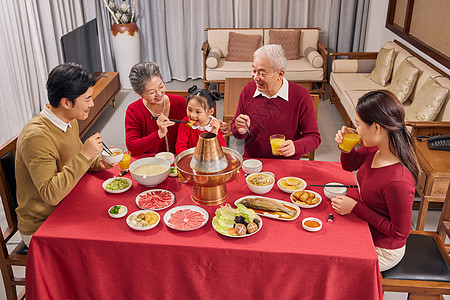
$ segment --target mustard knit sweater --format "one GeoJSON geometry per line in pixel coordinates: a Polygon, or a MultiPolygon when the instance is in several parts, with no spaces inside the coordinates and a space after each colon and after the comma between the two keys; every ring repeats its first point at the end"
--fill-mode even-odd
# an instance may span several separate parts
{"type": "Polygon", "coordinates": [[[79,137],[79,129],[77,120],[72,120],[65,133],[40,113],[25,125],[18,138],[17,143],[15,170],[16,174],[18,207],[16,210],[18,218],[18,228],[21,233],[27,235],[33,234],[51,213],[58,204],[74,187],[88,169],[100,169],[99,162],[99,157],[90,161],[80,153],[82,143],[79,137]]]}

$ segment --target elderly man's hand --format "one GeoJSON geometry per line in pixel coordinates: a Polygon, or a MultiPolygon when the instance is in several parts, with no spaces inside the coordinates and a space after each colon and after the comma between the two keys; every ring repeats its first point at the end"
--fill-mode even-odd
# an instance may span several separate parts
{"type": "Polygon", "coordinates": [[[240,114],[235,120],[235,124],[236,128],[240,134],[244,134],[248,131],[245,122],[246,120],[247,122],[248,127],[250,127],[250,118],[248,115],[240,114]]]}
{"type": "Polygon", "coordinates": [[[279,150],[281,156],[289,157],[294,155],[295,153],[295,146],[292,140],[287,140],[281,144],[278,149],[278,152],[279,150]]]}

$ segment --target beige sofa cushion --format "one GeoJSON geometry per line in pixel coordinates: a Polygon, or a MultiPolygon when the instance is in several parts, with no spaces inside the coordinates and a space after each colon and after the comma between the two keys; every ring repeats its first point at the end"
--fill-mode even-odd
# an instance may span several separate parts
{"type": "Polygon", "coordinates": [[[253,61],[253,55],[255,51],[259,48],[261,36],[257,35],[250,35],[242,34],[231,32],[229,32],[228,50],[228,54],[226,56],[225,60],[229,61],[233,61],[244,62],[253,61]]]}
{"type": "Polygon", "coordinates": [[[285,53],[288,60],[295,60],[300,58],[299,52],[300,42],[300,30],[269,30],[269,44],[277,44],[281,45],[285,53]]]}
{"type": "Polygon", "coordinates": [[[332,72],[339,73],[369,73],[374,69],[376,60],[374,59],[337,59],[332,61],[332,72]]]}
{"type": "Polygon", "coordinates": [[[220,59],[223,55],[220,49],[218,48],[212,48],[210,51],[206,60],[206,66],[209,68],[213,69],[217,67],[220,59]]]}
{"type": "Polygon", "coordinates": [[[385,86],[389,80],[391,75],[394,61],[394,54],[395,50],[391,49],[381,48],[377,56],[375,67],[368,77],[375,82],[383,86],[385,86]]]}
{"type": "Polygon", "coordinates": [[[317,29],[302,29],[301,31],[300,44],[300,55],[304,56],[305,50],[309,47],[311,47],[317,50],[317,45],[319,38],[319,30],[317,29]]]}
{"type": "Polygon", "coordinates": [[[406,113],[406,120],[411,121],[433,121],[438,114],[447,97],[449,90],[443,87],[430,77],[429,77],[423,85],[420,90],[417,96],[406,113]]]}
{"type": "Polygon", "coordinates": [[[312,65],[312,66],[316,68],[320,68],[323,67],[324,62],[323,58],[318,51],[311,47],[307,47],[305,51],[305,56],[312,65]]]}
{"type": "Polygon", "coordinates": [[[415,67],[410,63],[409,63],[408,59],[404,59],[400,65],[398,69],[394,74],[392,78],[391,83],[387,89],[393,93],[397,97],[400,102],[405,102],[408,98],[412,91],[418,75],[419,69],[415,67]]]}

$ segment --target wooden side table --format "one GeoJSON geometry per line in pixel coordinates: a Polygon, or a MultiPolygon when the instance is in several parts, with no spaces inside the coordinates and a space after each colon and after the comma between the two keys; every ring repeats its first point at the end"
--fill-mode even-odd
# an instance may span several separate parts
{"type": "Polygon", "coordinates": [[[420,171],[416,189],[421,198],[416,228],[416,230],[424,230],[425,223],[429,205],[430,202],[444,202],[450,180],[450,151],[429,150],[427,140],[420,142],[414,138],[417,155],[420,167],[420,171]]]}

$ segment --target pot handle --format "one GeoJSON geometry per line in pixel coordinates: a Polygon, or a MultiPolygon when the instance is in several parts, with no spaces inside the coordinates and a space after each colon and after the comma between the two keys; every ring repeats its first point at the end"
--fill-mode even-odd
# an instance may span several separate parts
{"type": "Polygon", "coordinates": [[[236,172],[236,182],[240,181],[239,180],[240,170],[239,168],[236,172]]]}

